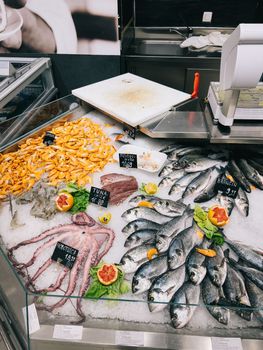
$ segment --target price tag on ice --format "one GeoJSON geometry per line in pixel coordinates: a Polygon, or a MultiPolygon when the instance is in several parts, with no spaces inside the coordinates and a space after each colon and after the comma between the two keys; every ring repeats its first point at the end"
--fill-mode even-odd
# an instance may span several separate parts
{"type": "Polygon", "coordinates": [[[242,343],[240,338],[229,338],[213,337],[211,338],[212,346],[212,350],[243,350],[243,348],[242,343]]]}
{"type": "Polygon", "coordinates": [[[126,154],[120,153],[119,156],[119,163],[120,167],[129,168],[137,168],[137,155],[135,154],[126,154]]]}
{"type": "Polygon", "coordinates": [[[223,195],[230,197],[235,199],[238,193],[239,187],[240,186],[236,183],[227,178],[224,174],[223,176],[219,177],[216,182],[215,187],[216,192],[222,192],[223,195]]]}
{"type": "Polygon", "coordinates": [[[96,204],[103,207],[107,208],[109,202],[110,196],[110,192],[96,187],[91,187],[89,198],[89,202],[96,204]]]}
{"type": "Polygon", "coordinates": [[[136,133],[137,129],[133,127],[128,125],[124,125],[123,127],[123,131],[130,137],[135,140],[136,136],[136,133]]]}
{"type": "Polygon", "coordinates": [[[51,257],[51,259],[69,268],[70,270],[73,267],[76,260],[78,254],[78,250],[67,245],[61,242],[57,242],[56,246],[53,253],[51,257]]]}

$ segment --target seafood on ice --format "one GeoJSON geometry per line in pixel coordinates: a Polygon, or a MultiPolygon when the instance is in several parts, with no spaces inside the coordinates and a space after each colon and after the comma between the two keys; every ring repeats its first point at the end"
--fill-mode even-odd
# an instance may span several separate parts
{"type": "Polygon", "coordinates": [[[68,282],[67,289],[65,292],[65,296],[50,306],[43,304],[38,305],[38,309],[51,311],[64,305],[70,296],[75,292],[78,278],[81,278],[79,290],[74,295],[78,296],[77,300],[76,311],[80,317],[80,321],[84,321],[85,317],[81,305],[81,299],[84,295],[89,285],[90,281],[89,271],[92,266],[96,266],[112,246],[116,234],[110,229],[98,223],[91,217],[84,213],[78,213],[72,216],[72,223],[58,226],[50,229],[33,238],[23,241],[8,249],[8,256],[10,260],[19,273],[27,279],[26,287],[36,293],[50,293],[58,290],[68,275],[68,282]],[[44,250],[50,247],[55,246],[58,242],[62,242],[79,251],[75,262],[71,270],[67,267],[64,267],[57,277],[56,282],[43,289],[37,289],[35,285],[36,281],[51,264],[54,263],[50,256],[32,277],[27,274],[27,268],[33,265],[44,250]],[[16,260],[15,253],[21,247],[29,245],[38,242],[43,242],[43,244],[35,250],[32,257],[26,262],[22,263],[16,260]]]}

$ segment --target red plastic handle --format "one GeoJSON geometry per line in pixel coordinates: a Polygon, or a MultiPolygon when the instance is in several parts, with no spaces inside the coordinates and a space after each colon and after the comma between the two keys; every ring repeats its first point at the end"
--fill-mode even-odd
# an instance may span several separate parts
{"type": "Polygon", "coordinates": [[[199,88],[200,76],[200,75],[197,71],[194,75],[193,91],[191,95],[192,98],[194,98],[198,97],[199,88]]]}

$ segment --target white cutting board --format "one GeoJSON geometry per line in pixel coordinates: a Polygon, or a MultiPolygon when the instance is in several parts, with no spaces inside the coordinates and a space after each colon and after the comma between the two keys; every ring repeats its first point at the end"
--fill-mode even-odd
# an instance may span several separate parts
{"type": "Polygon", "coordinates": [[[181,91],[174,89],[165,86],[129,73],[128,73],[93,84],[89,85],[73,90],[72,94],[104,112],[134,127],[143,123],[164,112],[168,111],[171,107],[189,99],[190,95],[181,91]]]}

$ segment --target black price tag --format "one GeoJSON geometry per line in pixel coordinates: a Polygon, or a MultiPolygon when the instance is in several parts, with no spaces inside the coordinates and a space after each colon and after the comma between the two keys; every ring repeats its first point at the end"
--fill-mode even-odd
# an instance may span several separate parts
{"type": "Polygon", "coordinates": [[[67,245],[61,242],[58,242],[56,245],[55,249],[51,257],[51,259],[69,268],[70,269],[72,269],[76,260],[78,254],[78,250],[67,245]]]}
{"type": "Polygon", "coordinates": [[[137,155],[135,154],[126,154],[120,153],[119,156],[119,163],[120,167],[129,168],[137,168],[137,155]]]}
{"type": "Polygon", "coordinates": [[[109,202],[110,196],[110,192],[99,188],[93,187],[91,187],[89,198],[89,202],[93,203],[101,206],[107,208],[109,202]]]}
{"type": "Polygon", "coordinates": [[[215,187],[216,192],[222,192],[223,195],[230,197],[235,199],[237,196],[239,188],[239,185],[236,183],[227,178],[224,174],[223,176],[219,177],[216,182],[215,187]]]}
{"type": "Polygon", "coordinates": [[[124,125],[123,127],[123,131],[130,137],[135,140],[136,136],[137,129],[133,127],[128,125],[124,125]]]}
{"type": "Polygon", "coordinates": [[[46,133],[43,139],[43,143],[48,146],[53,144],[55,141],[55,134],[54,134],[50,132],[46,132],[46,133]]]}

